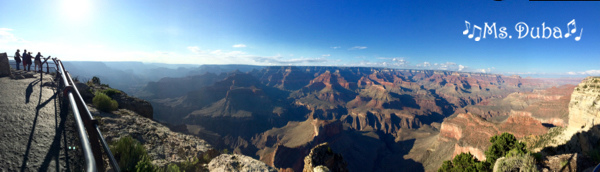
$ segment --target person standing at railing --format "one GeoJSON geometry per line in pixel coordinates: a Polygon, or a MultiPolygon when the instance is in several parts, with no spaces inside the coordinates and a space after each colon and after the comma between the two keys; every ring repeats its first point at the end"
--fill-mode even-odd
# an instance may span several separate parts
{"type": "Polygon", "coordinates": [[[26,60],[24,61],[27,61],[27,71],[30,71],[30,68],[32,64],[32,58],[33,58],[30,51],[29,53],[28,51],[27,57],[25,58],[26,60]]]}
{"type": "Polygon", "coordinates": [[[23,60],[22,58],[23,64],[24,69],[23,69],[25,72],[27,63],[26,59],[27,55],[27,51],[28,50],[24,49],[24,52],[22,56],[23,60]]]}
{"type": "Polygon", "coordinates": [[[39,51],[35,57],[34,62],[35,62],[34,71],[36,72],[40,72],[41,74],[42,70],[41,63],[41,58],[43,57],[39,51]],[[39,71],[38,69],[39,67],[39,71]]]}
{"type": "Polygon", "coordinates": [[[21,58],[20,51],[18,48],[14,56],[14,59],[16,63],[16,70],[20,70],[19,66],[20,68],[21,58]]]}

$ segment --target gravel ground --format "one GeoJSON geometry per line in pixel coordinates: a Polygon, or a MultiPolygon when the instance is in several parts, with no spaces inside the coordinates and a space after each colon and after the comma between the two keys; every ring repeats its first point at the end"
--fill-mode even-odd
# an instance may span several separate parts
{"type": "Polygon", "coordinates": [[[68,111],[68,103],[62,103],[62,98],[61,90],[56,90],[53,75],[42,75],[32,72],[28,72],[20,75],[33,75],[33,78],[25,77],[25,79],[12,79],[8,77],[4,77],[0,78],[0,127],[0,168],[0,172],[5,171],[81,171],[81,166],[82,162],[81,158],[80,143],[75,131],[73,117],[68,111]]]}

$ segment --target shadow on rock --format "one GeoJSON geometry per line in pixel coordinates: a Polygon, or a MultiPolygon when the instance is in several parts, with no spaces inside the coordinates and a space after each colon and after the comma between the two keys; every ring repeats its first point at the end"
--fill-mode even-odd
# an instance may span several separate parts
{"type": "Polygon", "coordinates": [[[589,168],[593,168],[600,163],[600,125],[596,125],[587,131],[575,133],[568,142],[562,145],[555,147],[550,147],[544,148],[541,152],[546,156],[542,158],[546,163],[541,164],[541,168],[552,170],[556,170],[583,171],[589,168]],[[557,163],[553,163],[552,159],[557,159],[561,157],[561,163],[570,162],[563,165],[556,167],[557,163]]]}

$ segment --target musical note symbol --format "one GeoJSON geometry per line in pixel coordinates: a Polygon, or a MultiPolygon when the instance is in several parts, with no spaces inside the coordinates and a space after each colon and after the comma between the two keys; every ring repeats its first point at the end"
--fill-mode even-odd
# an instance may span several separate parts
{"type": "Polygon", "coordinates": [[[583,27],[580,32],[580,35],[576,37],[575,36],[575,41],[578,41],[582,38],[581,37],[583,31],[583,27]]]}
{"type": "Polygon", "coordinates": [[[470,22],[469,22],[465,20],[466,30],[463,31],[463,35],[464,35],[468,34],[469,30],[468,32],[470,26],[470,22]]]}
{"type": "Polygon", "coordinates": [[[567,38],[571,36],[572,34],[576,32],[576,26],[575,19],[574,19],[568,23],[567,26],[567,33],[565,34],[565,38],[567,38]],[[568,26],[573,25],[573,29],[569,30],[571,28],[568,26]]]}
{"type": "Polygon", "coordinates": [[[480,27],[476,25],[474,25],[473,29],[473,33],[469,34],[468,37],[470,39],[474,37],[475,29],[478,29],[479,31],[479,36],[477,37],[475,37],[475,41],[479,41],[481,38],[481,27],[480,27]]]}

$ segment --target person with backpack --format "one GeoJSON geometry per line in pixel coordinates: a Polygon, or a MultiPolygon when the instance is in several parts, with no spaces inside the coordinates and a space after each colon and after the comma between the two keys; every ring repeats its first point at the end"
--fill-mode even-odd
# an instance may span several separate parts
{"type": "Polygon", "coordinates": [[[20,51],[18,48],[14,56],[14,59],[16,63],[16,70],[20,70],[19,66],[20,68],[21,58],[20,51]]]}
{"type": "Polygon", "coordinates": [[[37,54],[38,55],[36,55],[34,60],[35,64],[34,68],[34,72],[40,72],[40,73],[42,72],[41,59],[43,57],[39,51],[37,54]],[[38,69],[39,67],[39,71],[38,69]]]}
{"type": "Polygon", "coordinates": [[[27,64],[26,58],[27,56],[27,51],[28,50],[24,49],[24,52],[22,56],[23,59],[22,60],[24,69],[23,69],[25,72],[27,64]]]}

